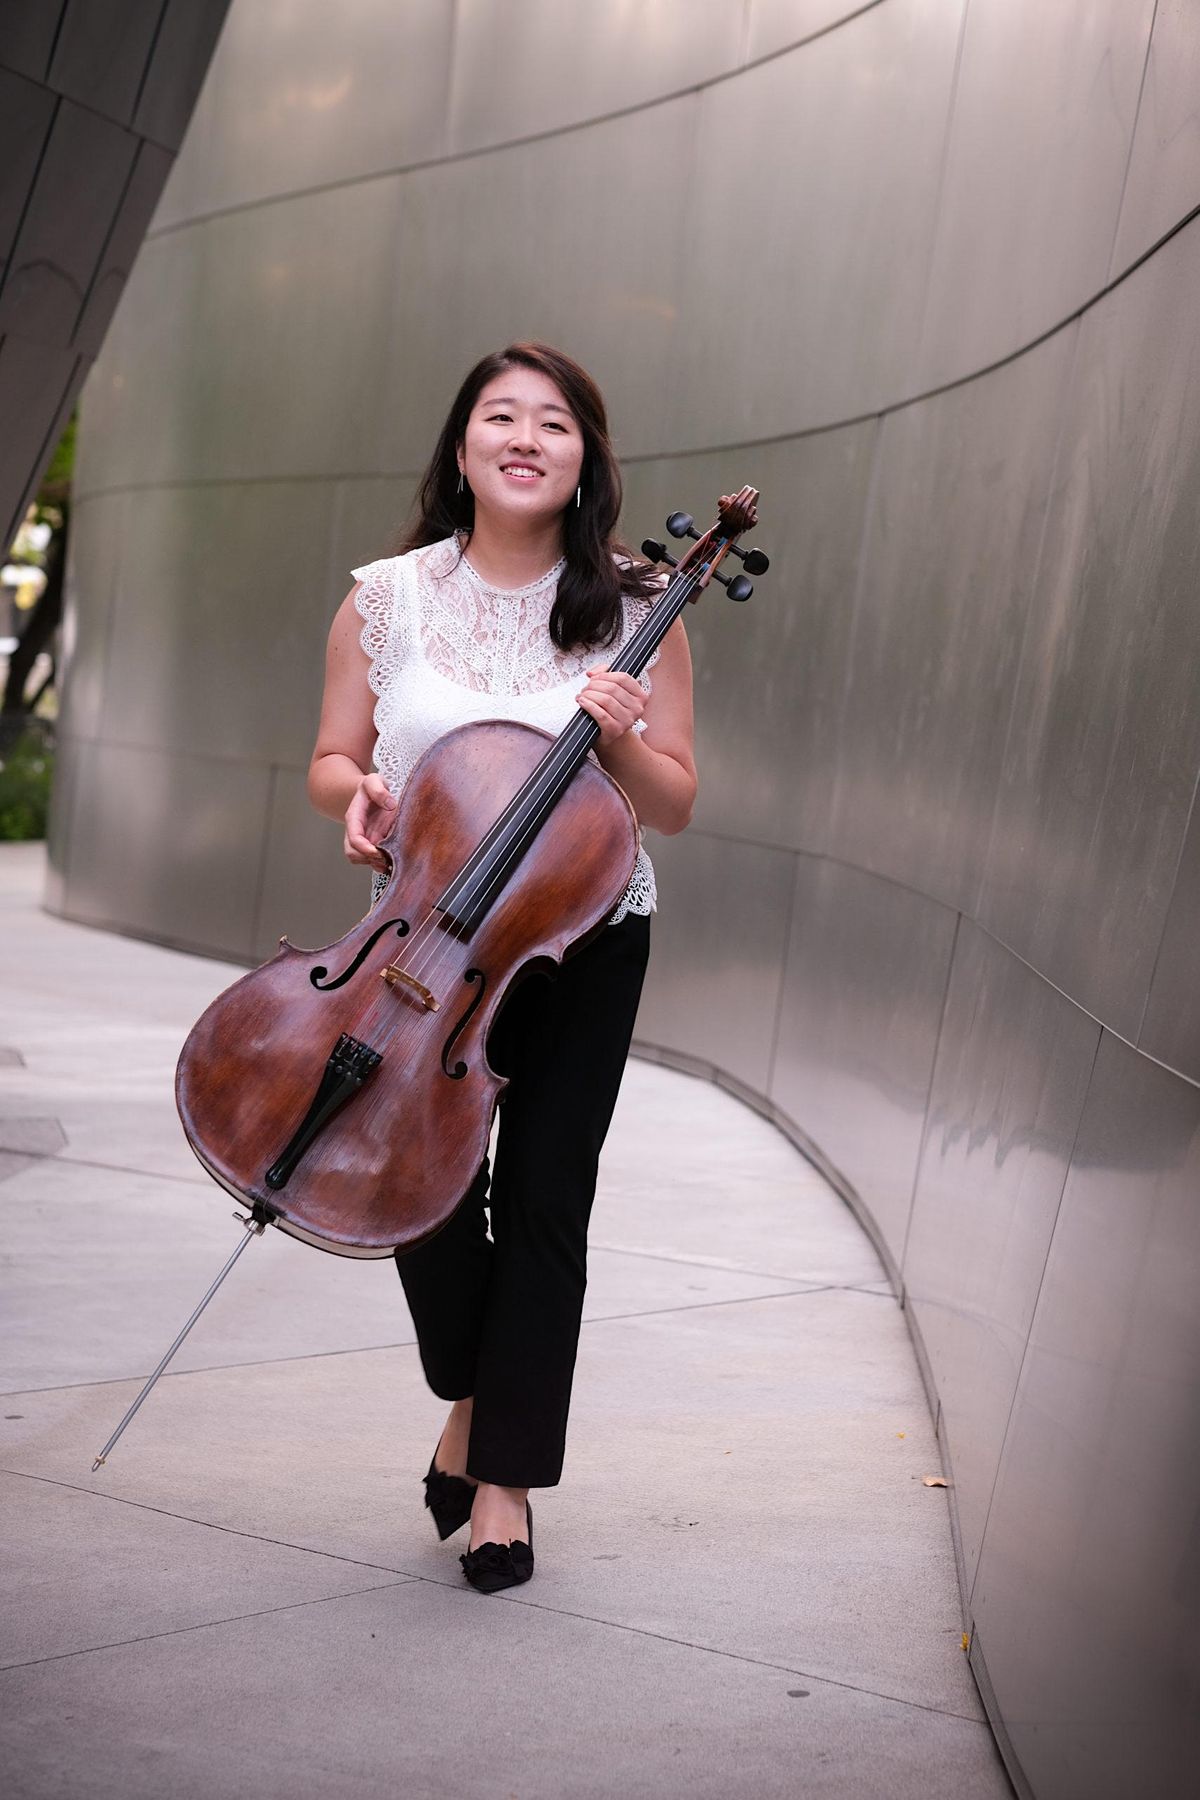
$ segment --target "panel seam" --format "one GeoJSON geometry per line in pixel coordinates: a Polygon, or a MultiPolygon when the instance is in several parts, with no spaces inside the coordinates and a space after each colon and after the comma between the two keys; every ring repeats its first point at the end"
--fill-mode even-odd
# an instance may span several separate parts
{"type": "MultiPolygon", "coordinates": [[[[190,228],[241,213],[387,179],[394,179],[562,138],[603,125],[640,115],[703,93],[792,54],[860,19],[882,4],[884,0],[865,0],[857,9],[819,29],[758,58],[667,93],[543,131],[468,149],[447,156],[422,158],[380,170],[374,170],[307,187],[235,203],[165,225],[146,236],[150,242],[190,228]]],[[[451,14],[456,28],[457,4],[451,14]]]]}

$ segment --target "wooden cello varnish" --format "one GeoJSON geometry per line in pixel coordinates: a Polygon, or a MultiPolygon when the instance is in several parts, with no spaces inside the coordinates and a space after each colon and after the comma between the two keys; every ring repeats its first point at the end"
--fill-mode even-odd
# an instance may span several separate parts
{"type": "MultiPolygon", "coordinates": [[[[366,917],[335,944],[305,952],[284,941],[273,960],[231,985],[203,1014],[186,1041],[177,1069],[177,1101],[187,1138],[207,1171],[259,1219],[334,1253],[371,1258],[417,1247],[450,1219],[484,1158],[494,1111],[506,1083],[487,1063],[487,1035],[506,996],[530,970],[555,965],[601,930],[631,879],[638,848],[637,819],[618,784],[588,754],[599,728],[582,709],[557,739],[526,725],[497,721],[465,725],[443,736],[422,758],[405,787],[392,829],[380,845],[393,867],[387,887],[366,917]]],[[[755,523],[755,489],[722,502],[718,521],[679,562],[667,588],[613,666],[637,676],[684,606],[704,589],[738,536],[755,523]]],[[[741,575],[728,584],[733,598],[746,598],[750,585],[741,575]]],[[[745,561],[757,573],[767,559],[752,551],[745,561]]]]}

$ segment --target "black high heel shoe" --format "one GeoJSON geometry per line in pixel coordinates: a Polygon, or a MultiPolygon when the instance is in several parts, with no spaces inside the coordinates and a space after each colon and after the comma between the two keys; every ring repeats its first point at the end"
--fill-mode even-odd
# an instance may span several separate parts
{"type": "Polygon", "coordinates": [[[516,1540],[509,1545],[487,1542],[459,1556],[466,1578],[472,1586],[484,1593],[493,1593],[529,1580],[534,1568],[532,1517],[531,1507],[527,1499],[526,1505],[528,1542],[516,1540]]]}
{"type": "Polygon", "coordinates": [[[425,1479],[425,1505],[431,1510],[440,1539],[444,1541],[470,1519],[477,1484],[436,1469],[436,1449],[425,1479]]]}

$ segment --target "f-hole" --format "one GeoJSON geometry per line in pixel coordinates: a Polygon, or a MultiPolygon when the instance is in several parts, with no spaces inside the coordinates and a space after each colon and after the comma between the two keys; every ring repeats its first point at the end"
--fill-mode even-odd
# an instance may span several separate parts
{"type": "Polygon", "coordinates": [[[448,1060],[456,1043],[482,1001],[486,988],[486,978],[481,970],[472,968],[464,972],[463,979],[466,983],[477,986],[477,991],[446,1041],[441,1058],[444,1073],[452,1080],[461,1080],[469,1073],[468,1065],[460,1060],[451,1067],[448,1060]]]}
{"type": "Polygon", "coordinates": [[[390,919],[377,928],[365,942],[347,969],[339,976],[332,980],[324,980],[329,972],[325,965],[317,966],[310,972],[310,982],[318,991],[329,992],[339,988],[352,978],[383,934],[394,927],[398,937],[403,938],[409,931],[408,922],[402,919],[390,919]]]}

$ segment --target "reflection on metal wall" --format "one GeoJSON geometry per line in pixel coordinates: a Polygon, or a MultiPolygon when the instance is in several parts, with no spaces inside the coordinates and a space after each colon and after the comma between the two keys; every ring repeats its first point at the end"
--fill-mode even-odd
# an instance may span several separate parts
{"type": "Polygon", "coordinates": [[[401,515],[451,388],[473,357],[517,335],[558,340],[593,368],[608,393],[626,463],[631,537],[745,479],[760,484],[772,574],[748,609],[705,601],[692,618],[703,796],[691,831],[654,844],[662,897],[640,1035],[645,1049],[714,1074],[767,1110],[828,1168],[875,1235],[909,1312],[952,1474],[970,1655],[1018,1781],[1046,1800],[1180,1794],[1195,1765],[1193,1627],[1197,1582],[1200,1211],[1200,864],[1197,568],[1200,534],[1200,203],[1194,99],[1200,20],[1166,0],[844,0],[655,0],[633,10],[534,0],[500,14],[482,1],[235,3],[191,132],[85,395],[73,581],[72,652],[50,902],[69,915],[247,959],[267,955],[280,931],[319,941],[361,910],[364,885],[303,797],[326,623],[358,564],[379,553],[401,515]]]}
{"type": "Polygon", "coordinates": [[[9,0],[0,19],[0,421],[0,547],[9,546],[74,406],[174,159],[230,0],[9,0]]]}

